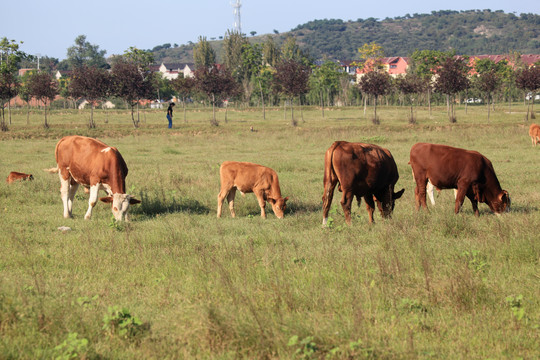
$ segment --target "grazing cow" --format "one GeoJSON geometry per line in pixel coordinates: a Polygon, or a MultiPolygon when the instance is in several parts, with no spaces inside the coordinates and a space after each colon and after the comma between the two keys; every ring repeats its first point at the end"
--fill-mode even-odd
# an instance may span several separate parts
{"type": "Polygon", "coordinates": [[[130,204],[136,204],[141,202],[125,192],[125,178],[129,172],[125,162],[117,148],[111,147],[96,139],[80,136],[68,136],[61,139],[56,145],[55,156],[58,167],[46,170],[53,173],[58,172],[61,184],[61,196],[64,207],[64,218],[72,217],[72,203],[79,184],[90,189],[89,207],[85,215],[85,219],[91,219],[92,209],[96,205],[99,189],[106,191],[109,196],[100,198],[104,203],[112,203],[112,212],[116,220],[128,220],[127,212],[130,204]]]}
{"type": "Polygon", "coordinates": [[[413,172],[413,177],[416,182],[415,197],[417,210],[421,206],[427,209],[426,198],[426,183],[431,182],[436,189],[457,189],[455,205],[455,214],[459,212],[466,196],[470,199],[475,215],[479,216],[478,202],[485,202],[494,213],[499,214],[509,210],[511,201],[508,192],[502,189],[496,176],[492,163],[484,156],[478,152],[442,145],[423,143],[418,143],[412,146],[410,153],[410,162],[413,172]]]}
{"type": "Polygon", "coordinates": [[[237,189],[243,194],[252,192],[256,195],[261,211],[261,217],[266,218],[265,207],[265,200],[270,203],[277,218],[283,218],[286,207],[286,202],[290,197],[282,198],[277,174],[273,169],[257,164],[246,162],[225,161],[220,168],[220,177],[221,187],[218,195],[217,218],[221,217],[223,200],[227,198],[232,217],[235,217],[234,206],[234,200],[237,189]]]}
{"type": "Polygon", "coordinates": [[[399,178],[397,167],[391,153],[387,150],[376,145],[359,143],[351,143],[343,141],[337,141],[326,151],[325,158],[323,208],[323,226],[326,225],[335,187],[339,181],[338,190],[343,192],[341,203],[345,216],[346,223],[351,225],[351,205],[355,195],[359,206],[363,196],[369,216],[369,222],[373,224],[373,214],[376,202],[383,218],[390,217],[394,208],[395,200],[402,196],[404,188],[395,194],[394,187],[399,178]]]}
{"type": "Polygon", "coordinates": [[[18,172],[10,172],[10,173],[6,179],[7,183],[12,183],[18,180],[32,180],[34,179],[32,175],[18,172]]]}
{"type": "MultiPolygon", "coordinates": [[[[442,190],[438,188],[433,185],[429,180],[428,178],[427,187],[427,194],[429,198],[432,205],[435,205],[434,191],[436,190],[439,194],[441,191],[442,190]]],[[[454,189],[454,196],[457,197],[457,189],[454,189]]],[[[413,174],[413,181],[414,179],[414,172],[413,174]]]]}
{"type": "Polygon", "coordinates": [[[536,146],[538,142],[539,140],[540,142],[540,126],[536,124],[531,124],[529,131],[529,134],[531,138],[532,144],[534,146],[536,146]]]}

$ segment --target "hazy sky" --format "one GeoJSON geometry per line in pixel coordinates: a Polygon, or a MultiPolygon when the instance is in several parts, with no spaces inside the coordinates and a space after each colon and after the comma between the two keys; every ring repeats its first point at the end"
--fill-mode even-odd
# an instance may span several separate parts
{"type": "MultiPolygon", "coordinates": [[[[166,43],[183,45],[190,41],[197,42],[199,36],[210,38],[223,36],[228,29],[232,29],[234,21],[232,0],[191,0],[187,1],[159,0],[155,1],[125,0],[107,0],[78,1],[58,0],[29,0],[22,2],[8,0],[1,6],[0,27],[0,37],[22,41],[21,50],[27,53],[64,59],[67,51],[78,35],[85,35],[90,43],[107,52],[106,56],[121,54],[132,45],[145,50],[166,43]]],[[[241,15],[242,32],[250,36],[250,31],[256,31],[258,35],[273,33],[274,29],[284,33],[299,25],[315,19],[332,19],[353,20],[371,18],[385,19],[416,13],[420,14],[440,10],[470,10],[479,9],[502,10],[506,13],[540,13],[540,0],[493,0],[437,2],[422,0],[397,1],[305,0],[242,0],[241,15]]]]}

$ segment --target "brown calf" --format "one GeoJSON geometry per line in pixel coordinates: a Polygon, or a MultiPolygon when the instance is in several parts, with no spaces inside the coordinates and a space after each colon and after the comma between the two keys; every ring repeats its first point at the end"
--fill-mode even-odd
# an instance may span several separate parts
{"type": "Polygon", "coordinates": [[[17,172],[10,172],[10,173],[6,179],[7,183],[12,183],[18,180],[33,180],[33,178],[32,174],[28,174],[17,172]]]}
{"type": "Polygon", "coordinates": [[[232,217],[235,217],[234,206],[234,199],[237,190],[242,193],[249,193],[253,192],[256,196],[261,210],[261,217],[266,218],[265,208],[266,200],[270,203],[277,218],[283,218],[286,207],[286,202],[290,197],[282,198],[277,173],[270,168],[257,164],[246,162],[241,162],[225,161],[220,168],[220,177],[221,187],[218,195],[217,218],[221,217],[223,200],[227,198],[232,217]]]}

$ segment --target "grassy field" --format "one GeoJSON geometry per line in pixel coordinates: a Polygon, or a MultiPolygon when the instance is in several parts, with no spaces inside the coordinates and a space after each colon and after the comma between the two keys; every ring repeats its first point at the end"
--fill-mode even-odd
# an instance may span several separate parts
{"type": "Polygon", "coordinates": [[[210,126],[211,111],[190,111],[185,124],[178,108],[173,129],[168,131],[164,112],[145,111],[140,129],[133,129],[128,112],[96,112],[97,129],[87,129],[88,112],[52,112],[49,131],[41,129],[42,115],[33,113],[27,126],[25,111],[14,113],[10,131],[0,134],[0,176],[16,171],[34,174],[35,180],[9,185],[0,180],[0,359],[166,359],[311,358],[338,359],[361,358],[384,359],[534,359],[540,357],[540,178],[540,148],[531,147],[524,107],[518,104],[509,113],[506,105],[496,109],[488,123],[485,107],[458,108],[456,125],[448,122],[445,108],[435,108],[431,118],[425,109],[417,110],[418,125],[407,125],[407,108],[379,108],[381,125],[372,125],[361,109],[325,109],[325,119],[317,108],[295,109],[298,126],[293,128],[281,109],[270,109],[264,121],[260,110],[231,111],[218,113],[219,126],[210,126]],[[459,215],[453,215],[453,191],[443,191],[428,212],[415,212],[413,180],[408,162],[410,146],[419,141],[446,144],[480,151],[492,161],[502,186],[512,197],[512,212],[497,218],[481,203],[479,219],[474,217],[468,199],[459,215]],[[374,225],[369,226],[365,204],[353,205],[353,226],[345,225],[338,194],[334,198],[331,227],[322,229],[323,154],[334,140],[372,142],[391,150],[401,175],[395,189],[406,188],[390,220],[383,220],[377,212],[374,225]],[[74,204],[74,219],[63,219],[58,177],[41,171],[54,165],[54,146],[61,137],[70,134],[94,136],[119,149],[128,165],[127,189],[144,202],[131,208],[132,222],[115,224],[109,206],[97,204],[91,221],[83,220],[88,198],[80,189],[74,204]],[[216,219],[216,200],[219,189],[219,164],[225,160],[252,161],[277,170],[283,195],[291,197],[284,220],[276,219],[268,205],[268,220],[261,219],[255,195],[237,196],[235,220],[225,206],[222,219],[216,219]],[[68,226],[73,230],[61,232],[59,226],[68,226]]]}

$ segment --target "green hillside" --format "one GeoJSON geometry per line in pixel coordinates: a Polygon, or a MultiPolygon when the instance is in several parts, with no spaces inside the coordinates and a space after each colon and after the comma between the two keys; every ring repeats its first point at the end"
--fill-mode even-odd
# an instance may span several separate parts
{"type": "MultiPolygon", "coordinates": [[[[335,58],[345,60],[357,59],[357,48],[366,43],[375,42],[381,45],[388,56],[408,56],[416,49],[422,49],[447,51],[454,49],[457,54],[477,55],[482,54],[500,54],[517,51],[523,54],[540,54],[540,14],[523,14],[517,15],[500,11],[483,10],[455,11],[436,11],[429,14],[407,14],[402,17],[379,19],[372,18],[347,21],[336,19],[316,20],[300,25],[288,32],[272,35],[279,45],[287,36],[294,36],[301,48],[314,58],[335,58]]],[[[193,62],[192,50],[194,43],[165,49],[157,45],[154,52],[157,62],[193,62]]],[[[265,35],[248,38],[255,42],[263,42],[265,35]]],[[[221,46],[221,41],[211,41],[218,51],[221,46]]]]}

